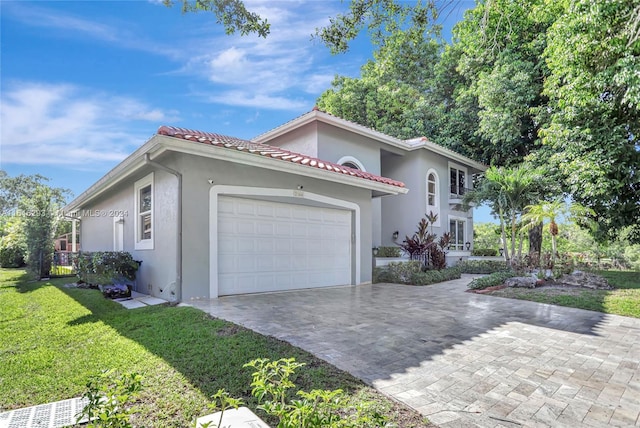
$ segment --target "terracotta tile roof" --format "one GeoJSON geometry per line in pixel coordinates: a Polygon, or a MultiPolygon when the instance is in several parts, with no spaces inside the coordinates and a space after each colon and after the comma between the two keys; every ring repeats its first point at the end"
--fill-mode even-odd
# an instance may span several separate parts
{"type": "Polygon", "coordinates": [[[404,183],[384,177],[322,160],[305,155],[293,152],[277,147],[253,142],[246,140],[214,133],[205,132],[170,126],[162,126],[158,129],[157,134],[186,140],[204,144],[208,144],[233,150],[243,151],[257,155],[267,157],[333,172],[339,174],[343,174],[394,186],[404,188],[404,183]]]}

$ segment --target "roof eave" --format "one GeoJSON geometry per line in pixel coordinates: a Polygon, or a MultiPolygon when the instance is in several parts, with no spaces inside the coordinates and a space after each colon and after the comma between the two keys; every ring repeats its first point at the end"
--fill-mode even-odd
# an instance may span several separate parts
{"type": "Polygon", "coordinates": [[[483,171],[487,170],[487,166],[458,153],[425,139],[417,143],[399,139],[372,129],[318,110],[313,110],[250,140],[257,143],[265,143],[270,141],[293,130],[297,129],[316,120],[370,138],[382,143],[407,151],[411,151],[423,148],[451,159],[470,167],[483,171]]]}
{"type": "Polygon", "coordinates": [[[244,151],[236,150],[204,143],[197,143],[179,138],[159,135],[154,136],[66,206],[63,210],[69,214],[81,208],[102,194],[125,180],[139,169],[145,165],[144,153],[152,153],[152,159],[167,151],[171,151],[229,161],[241,164],[279,171],[283,171],[295,174],[368,189],[377,194],[394,195],[407,193],[409,189],[362,178],[350,176],[294,163],[286,162],[277,159],[260,156],[244,151]]]}

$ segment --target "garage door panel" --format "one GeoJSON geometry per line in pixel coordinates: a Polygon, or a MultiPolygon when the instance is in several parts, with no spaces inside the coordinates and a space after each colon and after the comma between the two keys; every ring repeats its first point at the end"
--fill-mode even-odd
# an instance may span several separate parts
{"type": "Polygon", "coordinates": [[[250,293],[347,284],[351,283],[351,211],[220,196],[218,206],[218,286],[220,295],[250,293]]]}

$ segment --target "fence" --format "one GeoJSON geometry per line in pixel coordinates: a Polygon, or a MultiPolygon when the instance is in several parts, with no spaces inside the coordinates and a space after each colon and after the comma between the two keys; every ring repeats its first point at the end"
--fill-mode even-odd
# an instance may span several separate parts
{"type": "Polygon", "coordinates": [[[74,262],[78,254],[70,251],[55,251],[53,257],[50,273],[50,277],[66,277],[75,276],[76,272],[74,262]]]}

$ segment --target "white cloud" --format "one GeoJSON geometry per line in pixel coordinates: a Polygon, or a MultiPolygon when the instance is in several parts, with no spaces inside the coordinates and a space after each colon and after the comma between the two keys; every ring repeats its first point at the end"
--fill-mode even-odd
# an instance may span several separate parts
{"type": "Polygon", "coordinates": [[[3,125],[0,133],[2,162],[12,164],[66,165],[71,168],[84,168],[92,164],[99,166],[121,160],[144,141],[150,133],[148,124],[142,126],[143,131],[132,131],[140,121],[169,122],[177,119],[176,111],[164,112],[134,99],[102,93],[66,84],[43,84],[32,82],[20,82],[12,85],[5,85],[1,101],[0,121],[3,125]]]}
{"type": "Polygon", "coordinates": [[[266,39],[252,36],[240,38],[217,34],[208,36],[204,41],[199,31],[200,43],[191,45],[195,49],[181,72],[196,74],[209,80],[215,88],[220,87],[219,94],[211,96],[211,89],[203,85],[195,94],[210,102],[234,106],[248,106],[268,109],[291,110],[310,109],[321,92],[329,86],[335,74],[344,71],[318,65],[329,56],[328,49],[319,43],[310,40],[314,29],[328,24],[328,17],[338,12],[332,8],[338,3],[314,2],[297,2],[249,1],[246,6],[271,22],[271,33],[266,39]],[[293,93],[304,94],[293,97],[289,96],[293,93]]]}

